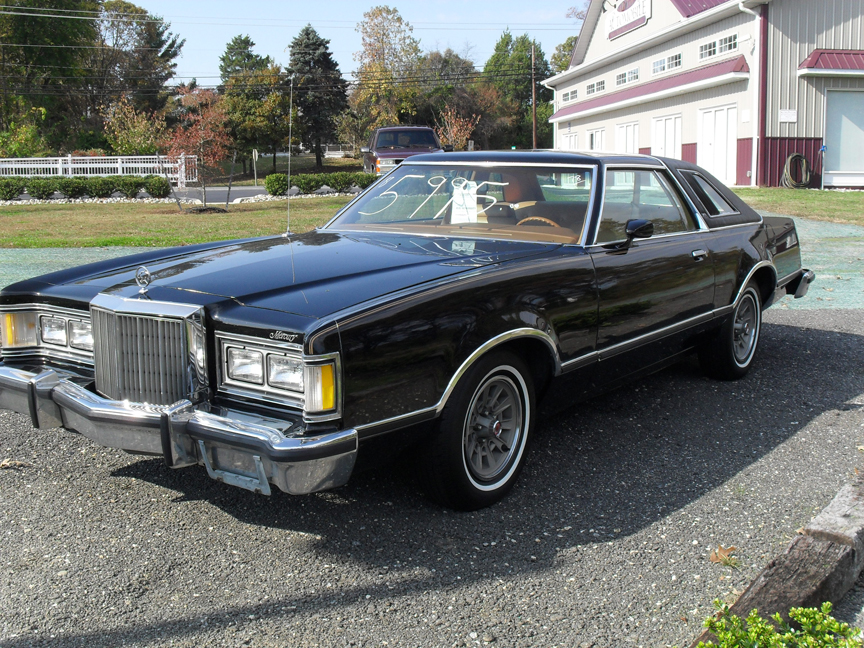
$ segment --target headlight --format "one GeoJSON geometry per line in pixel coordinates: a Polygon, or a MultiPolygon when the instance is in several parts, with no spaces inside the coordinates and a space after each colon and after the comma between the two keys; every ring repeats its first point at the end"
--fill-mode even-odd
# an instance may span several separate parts
{"type": "Polygon", "coordinates": [[[42,341],[48,344],[60,346],[67,346],[67,321],[62,318],[47,316],[42,316],[40,319],[42,341]]]}
{"type": "Polygon", "coordinates": [[[273,387],[302,393],[304,390],[304,365],[302,360],[285,356],[281,356],[273,354],[268,354],[268,384],[273,387]]]}
{"type": "Polygon", "coordinates": [[[82,350],[89,351],[93,351],[94,345],[91,322],[85,321],[69,320],[69,343],[71,347],[82,350]]]}
{"type": "Polygon", "coordinates": [[[2,339],[2,348],[7,349],[38,346],[37,327],[37,316],[35,312],[13,312],[3,314],[2,339]]]}
{"type": "Polygon", "coordinates": [[[388,171],[391,168],[396,166],[396,161],[392,159],[380,159],[380,158],[376,160],[376,171],[380,174],[385,167],[388,171]]]}
{"type": "Polygon", "coordinates": [[[263,360],[263,353],[245,349],[233,348],[228,349],[228,375],[231,379],[243,382],[258,384],[263,384],[264,369],[263,360]]]}

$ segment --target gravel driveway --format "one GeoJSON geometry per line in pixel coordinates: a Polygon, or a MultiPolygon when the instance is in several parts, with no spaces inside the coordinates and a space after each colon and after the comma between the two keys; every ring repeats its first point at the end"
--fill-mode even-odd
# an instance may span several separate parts
{"type": "Polygon", "coordinates": [[[717,382],[704,378],[692,360],[541,422],[524,475],[509,498],[490,509],[464,515],[441,510],[420,496],[409,461],[359,475],[339,490],[300,498],[276,492],[270,499],[210,481],[202,467],[171,472],[161,461],[102,448],[71,432],[32,429],[25,417],[0,411],[0,458],[24,462],[21,468],[0,470],[0,646],[441,646],[689,646],[715,598],[733,597],[833,497],[859,464],[864,436],[864,321],[861,311],[831,307],[817,310],[777,307],[768,310],[755,369],[742,382],[717,382]],[[717,544],[737,546],[738,569],[712,564],[707,555],[717,544]]]}

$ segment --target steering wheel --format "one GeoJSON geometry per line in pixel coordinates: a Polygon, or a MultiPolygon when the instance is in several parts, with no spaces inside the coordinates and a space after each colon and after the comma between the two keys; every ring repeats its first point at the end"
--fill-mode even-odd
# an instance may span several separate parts
{"type": "Polygon", "coordinates": [[[552,227],[560,228],[561,226],[553,220],[544,217],[538,216],[529,216],[517,222],[517,226],[524,225],[532,221],[539,222],[552,227]]]}

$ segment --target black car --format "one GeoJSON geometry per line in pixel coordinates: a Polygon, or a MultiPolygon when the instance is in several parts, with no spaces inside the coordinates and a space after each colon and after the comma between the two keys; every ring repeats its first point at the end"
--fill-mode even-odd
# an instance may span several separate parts
{"type": "Polygon", "coordinates": [[[815,274],[802,268],[796,229],[791,218],[762,218],[708,173],[692,164],[646,156],[592,156],[560,152],[477,153],[414,156],[348,204],[325,227],[311,232],[161,250],[69,269],[8,286],[0,295],[2,347],[0,406],[29,415],[35,428],[67,427],[107,446],[162,457],[171,468],[202,464],[213,479],[267,494],[272,484],[295,495],[336,487],[348,481],[357,459],[413,445],[428,492],[439,502],[465,510],[486,506],[502,498],[518,478],[541,403],[560,407],[661,368],[688,352],[697,352],[706,372],[723,380],[744,377],[757,354],[762,310],[784,295],[804,296],[815,274]]]}
{"type": "Polygon", "coordinates": [[[452,151],[452,146],[446,145],[442,146],[436,133],[432,128],[423,126],[393,126],[376,129],[372,134],[368,146],[362,148],[364,172],[380,175],[386,174],[407,158],[420,154],[443,151],[452,151]]]}

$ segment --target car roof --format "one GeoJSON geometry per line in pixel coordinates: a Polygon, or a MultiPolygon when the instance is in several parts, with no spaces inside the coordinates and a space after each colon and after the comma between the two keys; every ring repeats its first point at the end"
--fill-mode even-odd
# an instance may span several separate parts
{"type": "Polygon", "coordinates": [[[378,132],[392,130],[408,130],[412,129],[433,130],[431,127],[418,125],[406,125],[404,126],[395,126],[381,127],[375,130],[378,132]]]}
{"type": "Polygon", "coordinates": [[[423,154],[412,156],[402,164],[426,163],[430,162],[441,163],[457,162],[462,163],[543,164],[553,165],[560,164],[647,164],[663,166],[658,158],[646,155],[541,150],[513,150],[509,151],[482,151],[423,154]]]}

